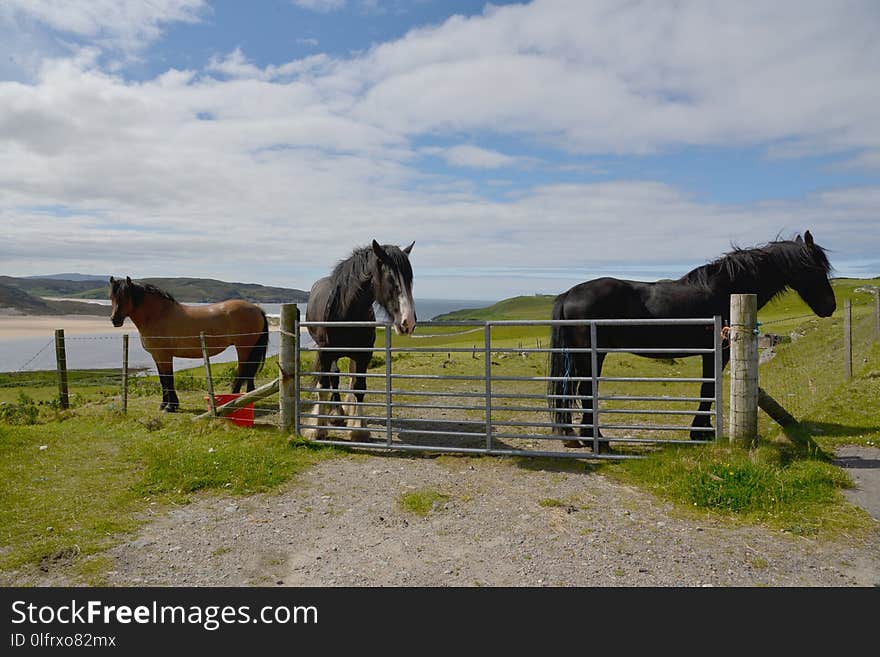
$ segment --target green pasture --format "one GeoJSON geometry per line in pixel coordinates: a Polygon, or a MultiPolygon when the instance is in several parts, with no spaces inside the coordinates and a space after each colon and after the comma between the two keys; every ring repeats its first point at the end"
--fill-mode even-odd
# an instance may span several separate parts
{"type": "MultiPolygon", "coordinates": [[[[200,366],[175,375],[182,411],[174,416],[158,412],[160,393],[157,377],[131,376],[127,414],[121,414],[119,371],[70,372],[71,409],[59,409],[54,372],[0,374],[0,577],[15,581],[14,571],[57,568],[83,583],[102,583],[102,551],[125,538],[156,511],[203,494],[244,494],[277,490],[315,462],[343,453],[284,436],[275,428],[277,396],[258,403],[258,427],[241,429],[225,421],[193,421],[192,417],[207,410],[204,369],[200,366]]],[[[786,338],[760,368],[760,384],[793,413],[800,423],[786,435],[761,413],[759,442],[752,450],[732,449],[725,443],[691,446],[684,431],[663,437],[682,438],[681,446],[653,449],[617,446],[616,450],[643,453],[646,459],[597,465],[601,471],[675,503],[679,508],[820,537],[856,536],[871,525],[867,515],[846,503],[840,491],[852,482],[829,458],[836,444],[880,445],[880,343],[872,341],[871,296],[859,290],[880,281],[834,281],[840,307],[832,318],[816,319],[792,293],[776,300],[761,312],[762,331],[786,338]],[[854,357],[852,380],[842,375],[842,298],[853,299],[854,357]]],[[[463,333],[466,329],[425,327],[421,338],[393,337],[395,346],[435,347],[436,353],[394,353],[393,370],[400,374],[442,373],[457,376],[482,376],[486,365],[482,331],[463,333]]],[[[549,345],[546,327],[498,327],[492,333],[493,372],[497,376],[540,376],[546,373],[547,354],[521,353],[521,349],[549,345]]],[[[699,376],[699,358],[661,361],[616,354],[607,359],[604,374],[611,376],[699,376]]],[[[602,392],[695,396],[699,384],[608,383],[602,392]]],[[[486,313],[486,317],[538,318],[551,301],[546,297],[521,297],[486,313]]],[[[394,387],[427,392],[483,392],[484,382],[398,379],[394,387]]],[[[459,429],[483,432],[484,410],[438,412],[433,420],[465,420],[459,429]]],[[[543,382],[494,382],[493,393],[543,394],[543,382]]],[[[498,408],[492,420],[513,423],[502,432],[525,430],[514,423],[526,417],[548,419],[546,412],[523,412],[498,408]]],[[[235,365],[213,365],[215,392],[228,392],[235,365]]],[[[563,449],[559,440],[500,439],[510,447],[563,449]]],[[[401,506],[420,514],[441,498],[425,494],[417,499],[400,499],[401,506]]],[[[370,373],[385,374],[384,335],[380,330],[370,373]]],[[[683,414],[661,420],[688,427],[695,404],[681,403],[683,414]]],[[[257,385],[278,375],[275,357],[262,370],[257,385]]],[[[434,403],[438,398],[395,395],[396,403],[434,403]]],[[[627,424],[657,422],[651,415],[626,415],[627,424]]],[[[479,406],[482,399],[443,397],[450,403],[479,406]]],[[[370,389],[385,391],[383,378],[369,380],[370,389]]],[[[544,406],[539,399],[498,404],[544,406]]],[[[417,417],[424,409],[399,409],[399,415],[417,417]]],[[[531,467],[527,460],[509,459],[509,467],[531,467]]],[[[566,462],[565,467],[592,470],[594,466],[566,462]]],[[[603,405],[606,417],[623,403],[603,405]]],[[[661,404],[640,402],[639,409],[651,410],[661,404]]],[[[310,357],[303,359],[303,370],[311,369],[310,357]]],[[[369,411],[385,415],[377,406],[369,411]]]]}

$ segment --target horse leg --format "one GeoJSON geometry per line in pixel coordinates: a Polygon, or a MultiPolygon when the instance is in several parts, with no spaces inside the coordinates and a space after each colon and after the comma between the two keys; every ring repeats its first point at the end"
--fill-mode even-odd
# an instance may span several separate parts
{"type": "MultiPolygon", "coordinates": [[[[326,415],[328,406],[327,402],[330,397],[330,377],[326,375],[319,375],[316,381],[318,389],[318,401],[314,406],[311,412],[314,415],[326,415]]],[[[327,423],[326,418],[320,417],[315,418],[306,418],[315,421],[316,426],[307,428],[302,431],[303,437],[312,440],[322,439],[327,437],[327,432],[324,427],[327,423]]],[[[326,362],[328,359],[325,352],[319,352],[313,367],[315,371],[324,372],[330,370],[331,364],[326,362]]]]}
{"type": "MultiPolygon", "coordinates": [[[[692,423],[690,435],[690,440],[707,440],[714,437],[710,432],[706,431],[692,430],[698,427],[711,427],[710,415],[696,414],[692,423]]],[[[702,357],[702,378],[715,378],[714,354],[704,354],[702,357]]],[[[700,390],[700,396],[705,399],[714,399],[715,395],[715,386],[714,381],[709,381],[702,384],[700,390]]],[[[710,410],[713,401],[701,401],[697,410],[704,412],[710,410]]],[[[729,350],[722,351],[722,372],[729,359],[729,350]]]]}
{"type": "Polygon", "coordinates": [[[347,424],[353,430],[349,432],[353,441],[365,442],[370,440],[370,432],[367,428],[367,422],[364,418],[365,413],[362,404],[366,387],[366,377],[356,375],[365,373],[371,358],[372,353],[360,353],[350,360],[349,370],[352,375],[350,379],[350,389],[358,391],[354,393],[346,393],[347,410],[349,417],[347,424]],[[357,406],[352,402],[358,402],[357,406]]]}
{"type": "Polygon", "coordinates": [[[248,392],[254,390],[254,374],[249,374],[248,370],[253,368],[248,368],[249,363],[247,361],[250,350],[236,344],[238,364],[236,375],[232,387],[232,393],[239,393],[243,384],[248,392]]]}
{"type": "Polygon", "coordinates": [[[345,422],[346,410],[341,401],[340,395],[338,391],[339,381],[339,373],[338,360],[333,360],[330,371],[334,374],[329,377],[331,387],[333,391],[330,398],[329,414],[337,413],[340,417],[331,419],[329,422],[336,426],[344,426],[345,422]]]}
{"type": "Polygon", "coordinates": [[[173,361],[167,361],[157,362],[157,367],[162,388],[162,403],[159,409],[168,412],[175,412],[179,407],[179,400],[174,388],[173,367],[173,361]]]}
{"type": "MultiPolygon", "coordinates": [[[[581,421],[581,427],[579,433],[582,438],[594,438],[593,415],[593,399],[589,400],[582,400],[584,410],[581,421]]],[[[598,381],[595,389],[594,389],[592,380],[580,381],[579,394],[585,396],[598,396],[598,381]]],[[[604,353],[597,353],[597,370],[595,376],[597,377],[601,376],[602,368],[606,354],[604,353]]],[[[589,354],[584,356],[587,361],[584,367],[586,374],[581,375],[589,377],[592,376],[592,367],[589,354]]],[[[607,443],[598,442],[599,449],[597,453],[601,453],[608,450],[607,443]]],[[[579,441],[581,447],[594,447],[593,441],[579,441]]],[[[597,430],[596,438],[602,438],[601,430],[597,430]]]]}

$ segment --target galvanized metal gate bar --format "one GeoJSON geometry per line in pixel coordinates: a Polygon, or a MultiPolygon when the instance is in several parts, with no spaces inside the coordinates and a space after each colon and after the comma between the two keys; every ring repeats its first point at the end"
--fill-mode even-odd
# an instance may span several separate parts
{"type": "MultiPolygon", "coordinates": [[[[378,322],[296,322],[297,368],[294,422],[296,433],[327,424],[346,408],[354,412],[347,420],[384,423],[385,440],[380,443],[321,438],[314,442],[375,449],[580,458],[632,458],[636,455],[599,453],[600,442],[618,442],[635,444],[702,444],[708,440],[683,440],[639,437],[630,435],[599,437],[599,430],[697,431],[719,438],[723,433],[722,354],[721,317],[707,319],[627,320],[522,320],[447,322],[422,322],[420,328],[483,327],[483,349],[444,346],[422,347],[393,347],[390,325],[378,322]],[[303,347],[299,329],[327,325],[338,327],[371,327],[384,330],[385,371],[359,374],[369,381],[384,379],[384,401],[326,400],[316,413],[302,413],[303,394],[328,391],[319,387],[302,385],[299,376],[342,376],[339,372],[299,371],[300,351],[375,352],[375,347],[343,348],[303,347]],[[579,401],[582,407],[571,411],[581,413],[588,408],[592,413],[592,452],[498,448],[494,439],[563,440],[567,436],[529,431],[500,431],[495,428],[546,429],[581,429],[584,423],[541,421],[528,417],[522,420],[496,418],[496,410],[511,414],[549,414],[548,406],[531,406],[522,404],[496,405],[496,400],[541,400],[547,402],[552,399],[579,401]],[[599,354],[630,353],[714,355],[713,377],[630,377],[597,375],[599,354]],[[672,325],[706,325],[714,330],[713,348],[611,348],[598,345],[598,327],[615,325],[665,326],[672,325]],[[493,374],[492,354],[551,354],[560,352],[589,355],[591,367],[590,376],[506,376],[493,374]],[[505,326],[590,326],[590,347],[557,348],[547,347],[493,347],[492,328],[505,326]],[[475,359],[481,351],[484,361],[483,375],[412,373],[393,372],[393,353],[472,353],[475,359]],[[712,397],[610,394],[599,395],[599,386],[604,382],[715,383],[715,393],[712,397]],[[604,415],[680,415],[715,416],[715,428],[662,424],[631,424],[603,421],[604,415]],[[592,394],[540,394],[495,390],[493,383],[545,383],[554,381],[591,382],[592,394]],[[459,427],[482,427],[483,431],[406,427],[428,422],[424,417],[397,417],[394,410],[429,410],[470,412],[484,411],[484,420],[461,418],[431,420],[439,427],[454,421],[459,427]],[[662,408],[601,408],[599,400],[629,402],[711,402],[716,408],[708,411],[662,408]],[[483,390],[416,390],[405,386],[395,387],[394,381],[419,381],[482,382],[483,390]],[[415,444],[401,441],[401,436],[414,435],[483,439],[484,447],[415,444]],[[469,400],[483,399],[483,406],[472,403],[441,403],[395,402],[394,396],[469,400]],[[383,408],[385,415],[369,414],[366,408],[383,408]],[[301,418],[308,418],[311,422],[305,425],[301,418]]],[[[364,392],[353,387],[337,387],[335,392],[346,396],[364,392]]],[[[333,431],[356,431],[356,425],[331,427],[333,431]]],[[[383,390],[367,389],[366,394],[375,395],[383,390]]]]}

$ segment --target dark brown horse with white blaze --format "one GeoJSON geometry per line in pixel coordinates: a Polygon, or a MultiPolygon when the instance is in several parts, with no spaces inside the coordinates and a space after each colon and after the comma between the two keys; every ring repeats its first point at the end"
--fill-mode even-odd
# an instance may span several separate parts
{"type": "MultiPolygon", "coordinates": [[[[578,284],[555,298],[552,319],[645,319],[722,317],[726,326],[730,321],[730,294],[756,294],[758,309],[789,288],[794,289],[817,316],[829,317],[836,308],[835,295],[828,279],[831,267],[824,250],[814,242],[808,231],[794,240],[778,240],[750,249],[735,249],[716,260],[693,270],[677,280],[638,282],[605,277],[578,284]]],[[[594,392],[591,380],[568,382],[567,377],[592,377],[590,352],[567,352],[566,348],[590,348],[590,326],[553,326],[551,343],[550,376],[558,378],[547,385],[553,423],[571,426],[575,395],[590,397],[594,392]]],[[[597,346],[604,348],[713,348],[715,335],[703,326],[612,326],[597,326],[597,346]]],[[[590,405],[583,409],[579,436],[593,438],[593,414],[590,405]]],[[[691,439],[705,438],[705,432],[693,428],[711,426],[708,414],[697,414],[692,423],[691,439]]],[[[702,378],[712,378],[714,374],[714,353],[702,354],[702,378]]],[[[651,358],[683,358],[689,354],[639,352],[640,356],[651,358]]],[[[703,382],[700,396],[705,399],[715,398],[715,383],[703,382]]],[[[592,443],[567,438],[563,443],[568,447],[583,447],[592,443]]],[[[561,436],[574,436],[573,428],[563,426],[554,430],[561,436]]],[[[598,352],[596,377],[600,376],[606,353],[598,352]]],[[[701,401],[698,409],[704,413],[710,409],[711,402],[701,401]]],[[[729,349],[722,352],[722,369],[729,361],[729,349]]]]}
{"type": "MultiPolygon", "coordinates": [[[[374,302],[384,309],[398,334],[411,335],[415,328],[417,320],[412,294],[413,274],[409,258],[414,242],[402,249],[395,245],[381,245],[374,239],[371,246],[355,249],[351,256],[337,264],[330,275],[315,282],[311,289],[306,312],[306,322],[375,321],[374,302]]],[[[372,327],[351,327],[309,326],[308,331],[318,347],[333,349],[317,352],[314,370],[322,374],[316,375],[316,384],[320,391],[312,415],[325,416],[336,412],[341,417],[333,419],[335,424],[347,423],[352,441],[369,440],[370,433],[361,411],[366,383],[365,373],[372,357],[372,351],[350,350],[373,348],[377,331],[372,327]],[[349,358],[350,385],[343,404],[337,391],[339,379],[338,362],[340,358],[349,358]]],[[[315,426],[304,429],[303,435],[312,440],[326,437],[327,417],[315,417],[315,426]]]]}
{"type": "Polygon", "coordinates": [[[168,293],[150,284],[140,284],[127,277],[123,280],[110,277],[111,319],[114,326],[121,327],[126,317],[130,318],[138,329],[143,347],[153,357],[158,371],[163,392],[160,409],[173,413],[180,405],[174,388],[173,358],[203,358],[200,334],[205,333],[208,355],[214,356],[234,344],[238,357],[238,371],[231,390],[237,394],[244,384],[249,392],[254,389],[254,378],[265,360],[268,343],[268,322],[264,311],[255,304],[238,299],[201,306],[190,306],[179,303],[168,293]]]}

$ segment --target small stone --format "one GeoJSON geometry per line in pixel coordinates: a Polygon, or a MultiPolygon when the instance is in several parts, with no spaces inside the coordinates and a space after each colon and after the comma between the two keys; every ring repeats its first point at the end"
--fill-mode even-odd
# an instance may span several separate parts
{"type": "Polygon", "coordinates": [[[40,445],[39,448],[40,451],[45,451],[48,447],[48,445],[40,445]]]}

